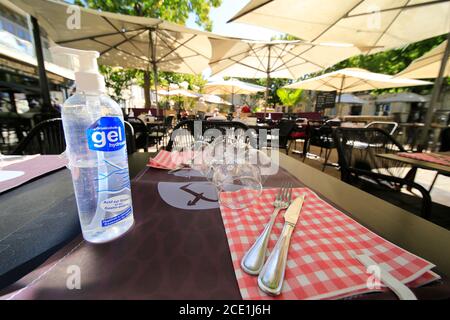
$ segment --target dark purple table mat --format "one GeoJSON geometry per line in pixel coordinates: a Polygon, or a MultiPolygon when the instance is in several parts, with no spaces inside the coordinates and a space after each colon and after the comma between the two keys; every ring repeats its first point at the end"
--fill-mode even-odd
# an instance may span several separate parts
{"type": "Polygon", "coordinates": [[[0,183],[0,193],[4,192],[19,186],[31,180],[54,171],[62,168],[67,165],[67,159],[63,158],[58,155],[40,155],[36,157],[28,160],[27,160],[2,167],[2,170],[9,171],[22,171],[25,173],[18,177],[1,182],[0,183]]]}
{"type": "MultiPolygon", "coordinates": [[[[165,171],[147,168],[133,180],[132,187],[135,225],[125,236],[107,244],[95,245],[85,242],[80,236],[58,252],[37,269],[0,293],[3,299],[178,299],[241,299],[233,268],[225,232],[219,209],[199,210],[194,207],[198,205],[207,205],[208,201],[200,199],[194,206],[188,209],[176,208],[166,203],[159,195],[158,190],[163,184],[180,183],[174,190],[174,197],[186,197],[180,190],[182,186],[199,194],[192,182],[203,182],[201,178],[186,178],[169,175],[165,171]],[[81,278],[81,289],[68,290],[66,285],[73,266],[79,267],[81,278]]],[[[450,297],[450,289],[447,282],[442,282],[414,290],[418,297],[425,299],[450,297]]],[[[266,182],[266,187],[277,187],[286,182],[293,182],[295,186],[304,186],[282,169],[277,176],[273,177],[266,182]]],[[[392,293],[387,292],[354,297],[360,299],[396,299],[392,293]]]]}

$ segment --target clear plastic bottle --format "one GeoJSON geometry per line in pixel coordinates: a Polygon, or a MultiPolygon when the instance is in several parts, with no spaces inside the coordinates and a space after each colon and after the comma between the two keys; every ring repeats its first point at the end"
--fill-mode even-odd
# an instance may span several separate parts
{"type": "MultiPolygon", "coordinates": [[[[104,81],[94,64],[82,67],[80,58],[80,66],[81,72],[76,73],[77,93],[66,101],[62,109],[62,117],[67,148],[66,152],[68,156],[83,235],[87,241],[95,243],[103,243],[114,239],[120,236],[130,229],[134,222],[126,145],[124,122],[121,110],[117,103],[104,94],[104,81]]],[[[87,52],[59,47],[55,52],[76,55],[90,55],[90,60],[97,57],[99,53],[87,52]]]]}

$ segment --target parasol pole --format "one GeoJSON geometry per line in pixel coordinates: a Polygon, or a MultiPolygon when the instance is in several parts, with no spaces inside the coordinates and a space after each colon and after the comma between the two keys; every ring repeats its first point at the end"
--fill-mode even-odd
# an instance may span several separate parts
{"type": "Polygon", "coordinates": [[[269,43],[268,48],[268,62],[266,71],[267,77],[266,85],[265,98],[266,102],[265,105],[264,114],[264,118],[266,118],[267,114],[267,108],[269,95],[270,77],[270,69],[271,51],[271,46],[269,43]]]}
{"type": "Polygon", "coordinates": [[[232,86],[231,97],[231,107],[234,111],[234,86],[232,86]]]}
{"type": "Polygon", "coordinates": [[[418,151],[426,150],[428,146],[429,132],[435,111],[436,104],[438,103],[440,96],[444,78],[444,75],[447,63],[450,56],[450,32],[447,35],[447,43],[441,63],[439,72],[438,76],[435,81],[430,102],[425,118],[425,122],[421,132],[419,140],[418,151]]]}
{"type": "Polygon", "coordinates": [[[149,30],[149,39],[151,54],[151,60],[154,78],[155,96],[156,107],[157,111],[157,116],[160,113],[158,101],[158,95],[157,91],[158,83],[158,75],[156,59],[156,47],[154,44],[153,38],[154,32],[156,30],[150,29],[149,30]]]}
{"type": "Polygon", "coordinates": [[[341,98],[344,85],[345,80],[345,76],[344,74],[341,82],[341,84],[338,95],[337,110],[338,108],[337,116],[340,116],[340,110],[341,112],[340,108],[341,98]]]}
{"type": "Polygon", "coordinates": [[[42,110],[48,113],[51,109],[51,99],[48,80],[47,73],[45,68],[45,64],[42,45],[41,38],[40,29],[38,21],[34,16],[30,16],[31,23],[32,27],[33,38],[38,69],[40,91],[42,99],[42,110]]]}

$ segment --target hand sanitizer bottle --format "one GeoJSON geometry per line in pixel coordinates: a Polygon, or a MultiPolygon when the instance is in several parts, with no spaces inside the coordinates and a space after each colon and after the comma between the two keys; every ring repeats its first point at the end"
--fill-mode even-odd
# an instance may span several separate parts
{"type": "Polygon", "coordinates": [[[97,62],[99,52],[78,50],[62,47],[54,47],[51,51],[55,54],[64,54],[77,57],[79,61],[79,71],[75,73],[76,93],[65,102],[61,112],[67,148],[66,152],[68,156],[83,235],[86,240],[93,243],[103,243],[114,239],[120,236],[130,229],[134,222],[126,146],[126,137],[123,116],[119,105],[105,94],[105,82],[103,77],[99,72],[97,62]]]}

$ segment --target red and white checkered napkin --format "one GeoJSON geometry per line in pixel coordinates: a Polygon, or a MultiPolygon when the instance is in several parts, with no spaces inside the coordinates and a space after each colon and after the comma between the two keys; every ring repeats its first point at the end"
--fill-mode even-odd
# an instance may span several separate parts
{"type": "MultiPolygon", "coordinates": [[[[299,188],[293,190],[293,199],[305,193],[306,198],[296,227],[291,240],[282,294],[275,298],[266,295],[257,287],[257,277],[246,274],[240,267],[241,259],[262,231],[273,210],[273,202],[279,189],[264,189],[258,203],[249,208],[241,210],[234,210],[221,206],[221,212],[231,253],[234,269],[243,299],[336,299],[376,291],[367,287],[367,282],[370,276],[363,265],[352,256],[356,254],[367,254],[378,263],[384,266],[396,278],[413,287],[419,286],[441,278],[432,272],[433,264],[404,250],[373,233],[321,199],[313,192],[307,188],[299,188]]],[[[269,252],[273,248],[284,224],[283,214],[280,214],[273,228],[269,243],[269,252]]],[[[220,197],[229,197],[238,200],[242,195],[238,192],[221,193],[220,197]]]]}
{"type": "Polygon", "coordinates": [[[192,156],[191,152],[187,151],[179,152],[175,151],[173,152],[169,152],[162,149],[155,157],[150,159],[147,166],[155,168],[162,169],[170,170],[175,169],[179,166],[190,161],[192,156]]]}
{"type": "Polygon", "coordinates": [[[443,165],[450,166],[450,156],[448,155],[437,154],[431,153],[409,153],[403,152],[397,154],[401,156],[417,160],[425,161],[443,165]]]}

